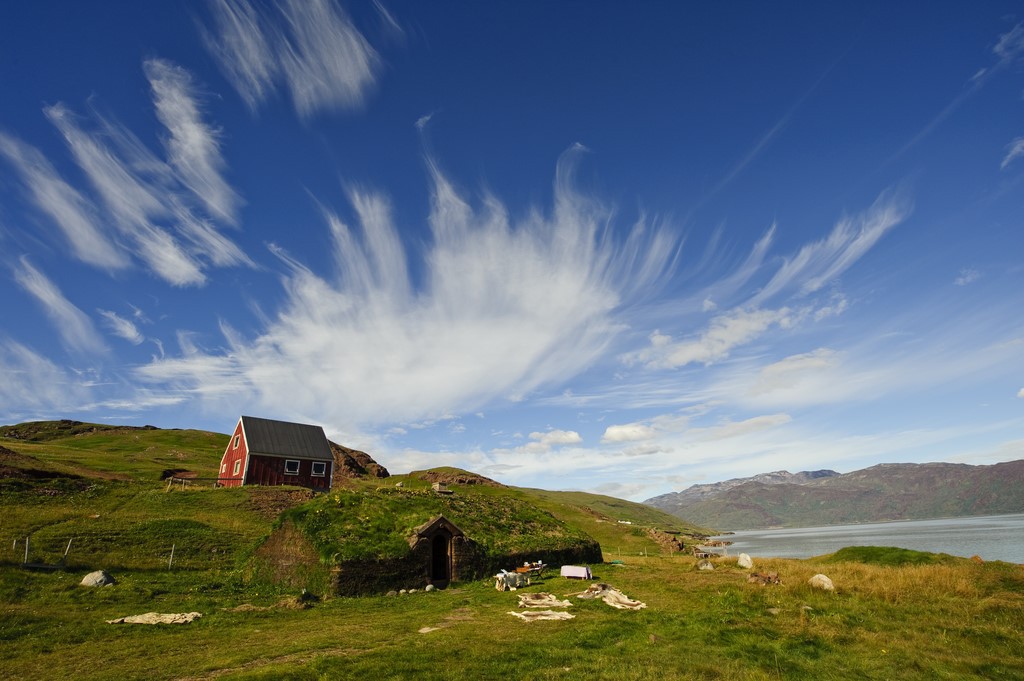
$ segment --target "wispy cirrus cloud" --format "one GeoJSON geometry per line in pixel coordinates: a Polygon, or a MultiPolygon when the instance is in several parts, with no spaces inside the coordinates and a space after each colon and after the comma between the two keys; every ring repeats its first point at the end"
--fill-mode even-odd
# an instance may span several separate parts
{"type": "Polygon", "coordinates": [[[88,401],[88,392],[78,382],[70,378],[66,372],[49,359],[21,344],[8,339],[0,339],[0,373],[4,378],[0,382],[0,408],[7,418],[14,420],[38,418],[52,418],[54,413],[67,412],[88,401]]]}
{"type": "Polygon", "coordinates": [[[967,286],[980,278],[981,274],[977,269],[971,268],[964,268],[956,278],[953,283],[958,286],[967,286]]]}
{"type": "MultiPolygon", "coordinates": [[[[300,116],[307,117],[319,111],[356,108],[362,104],[375,83],[380,64],[379,56],[343,9],[329,0],[290,0],[268,7],[244,0],[221,0],[212,5],[216,32],[206,32],[205,39],[207,47],[217,60],[222,70],[251,109],[255,109],[281,85],[288,89],[295,109],[300,116]]],[[[393,26],[398,26],[385,10],[381,15],[393,26]]]]}
{"type": "Polygon", "coordinates": [[[157,116],[169,133],[165,146],[169,163],[177,172],[178,177],[201,201],[210,214],[228,223],[235,223],[240,199],[222,175],[226,165],[220,152],[217,132],[203,121],[196,91],[191,74],[182,68],[162,59],[152,59],[144,62],[144,69],[152,89],[157,116]]]}
{"type": "Polygon", "coordinates": [[[52,281],[30,263],[27,257],[21,257],[14,271],[15,281],[41,304],[43,310],[50,319],[64,344],[70,350],[82,353],[99,353],[106,350],[104,343],[87,315],[69,301],[52,281]]]}
{"type": "Polygon", "coordinates": [[[83,121],[62,103],[47,107],[43,112],[64,138],[74,159],[94,190],[107,218],[126,247],[160,277],[175,286],[203,285],[208,262],[216,266],[253,265],[252,261],[199,210],[208,210],[211,216],[229,224],[234,221],[239,199],[220,174],[224,167],[214,131],[200,119],[200,110],[189,73],[165,60],[149,60],[143,65],[151,84],[157,115],[170,134],[165,140],[168,162],[161,160],[127,128],[96,114],[83,121]]]}
{"type": "Polygon", "coordinates": [[[112,311],[99,309],[98,312],[103,317],[108,328],[114,335],[126,340],[134,345],[139,345],[145,340],[135,324],[130,320],[124,318],[112,311]]]}
{"type": "Polygon", "coordinates": [[[36,209],[50,218],[62,232],[67,240],[75,257],[83,262],[107,270],[116,270],[128,267],[131,261],[103,227],[94,205],[77,190],[61,178],[50,162],[35,148],[0,131],[0,156],[4,156],[19,174],[27,189],[29,200],[36,209]]]}
{"type": "Polygon", "coordinates": [[[886,163],[894,161],[931,134],[953,113],[966,101],[978,92],[996,74],[1019,61],[1024,55],[1024,23],[1018,23],[1010,31],[999,35],[992,49],[995,61],[989,65],[978,69],[957,96],[937,114],[895,154],[888,159],[886,163]]]}
{"type": "Polygon", "coordinates": [[[805,295],[817,291],[842,274],[878,242],[880,238],[911,215],[912,203],[898,191],[886,191],[869,208],[858,215],[840,219],[826,238],[803,246],[794,257],[787,258],[769,282],[751,299],[751,303],[757,305],[777,295],[795,288],[799,294],[805,295]]]}
{"type": "Polygon", "coordinates": [[[335,244],[335,271],[325,278],[282,253],[289,272],[285,280],[287,299],[279,313],[256,338],[246,339],[224,326],[226,346],[220,349],[185,348],[181,356],[153,362],[138,371],[148,381],[214,400],[244,393],[278,414],[317,410],[327,423],[400,423],[474,410],[493,400],[516,400],[536,389],[574,375],[601,357],[622,326],[614,312],[640,290],[657,289],[675,252],[666,229],[640,223],[622,240],[607,235],[611,209],[573,189],[571,169],[581,150],[574,148],[561,159],[556,177],[553,208],[545,215],[537,209],[515,224],[499,200],[487,195],[478,209],[471,206],[433,163],[430,168],[434,196],[428,221],[434,238],[423,254],[422,286],[411,287],[407,257],[384,197],[359,189],[349,189],[349,199],[356,222],[353,227],[329,210],[324,213],[335,244]]]}
{"type": "Polygon", "coordinates": [[[1024,156],[1024,137],[1017,137],[1007,146],[1005,155],[1000,165],[1000,169],[1004,170],[1014,161],[1018,158],[1024,156]]]}

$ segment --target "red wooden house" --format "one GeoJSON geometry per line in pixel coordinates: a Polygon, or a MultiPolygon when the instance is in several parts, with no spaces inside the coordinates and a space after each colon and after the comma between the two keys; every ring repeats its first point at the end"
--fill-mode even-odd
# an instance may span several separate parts
{"type": "Polygon", "coordinates": [[[333,470],[333,454],[322,427],[246,416],[241,416],[232,435],[221,461],[218,484],[229,487],[245,485],[296,485],[324,491],[330,489],[333,470]]]}

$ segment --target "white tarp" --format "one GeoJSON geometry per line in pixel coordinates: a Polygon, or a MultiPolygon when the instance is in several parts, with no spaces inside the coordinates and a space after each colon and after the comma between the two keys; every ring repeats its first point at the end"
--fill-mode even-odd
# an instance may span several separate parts
{"type": "Polygon", "coordinates": [[[562,565],[560,575],[563,577],[583,579],[591,579],[592,577],[589,567],[585,566],[562,565]]]}

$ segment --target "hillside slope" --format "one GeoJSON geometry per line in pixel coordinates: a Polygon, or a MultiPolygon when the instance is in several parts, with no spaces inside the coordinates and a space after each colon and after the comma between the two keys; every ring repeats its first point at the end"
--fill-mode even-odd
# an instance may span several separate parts
{"type": "MultiPolygon", "coordinates": [[[[0,426],[0,511],[5,519],[0,530],[0,562],[21,563],[24,538],[31,537],[30,562],[56,563],[71,540],[67,567],[102,567],[118,570],[152,569],[167,564],[174,546],[176,568],[200,570],[240,569],[277,524],[282,513],[313,498],[308,490],[293,488],[261,488],[213,489],[212,483],[229,436],[205,431],[111,426],[66,420],[0,426]],[[186,471],[195,476],[183,485],[167,486],[168,471],[186,471]]],[[[703,531],[648,506],[597,495],[511,488],[466,471],[444,468],[384,478],[389,472],[364,453],[340,447],[355,462],[347,467],[338,492],[394,490],[399,483],[407,491],[428,491],[433,481],[446,481],[460,499],[480,499],[479,509],[518,509],[517,515],[547,514],[557,522],[540,533],[561,534],[566,545],[576,545],[581,537],[596,540],[611,554],[656,554],[673,548],[664,542],[666,532],[685,541],[684,533],[703,531]]],[[[531,547],[493,534],[480,540],[508,553],[531,547]]],[[[383,527],[388,519],[371,504],[359,512],[368,526],[383,527]]],[[[443,511],[430,497],[419,502],[426,515],[443,511]]],[[[492,532],[484,522],[476,530],[471,516],[463,520],[476,535],[492,532]]],[[[410,525],[425,521],[417,516],[398,523],[399,534],[410,525]]],[[[356,531],[353,545],[331,551],[349,550],[366,540],[356,531]]],[[[396,536],[388,536],[383,542],[397,547],[396,536]]],[[[541,551],[547,545],[541,540],[530,545],[541,551]]]]}
{"type": "Polygon", "coordinates": [[[987,515],[1024,512],[1024,460],[984,466],[943,463],[913,464],[883,464],[845,474],[816,477],[805,475],[770,484],[754,479],[736,481],[709,495],[706,488],[693,493],[690,489],[649,499],[645,503],[692,522],[732,530],[825,525],[851,523],[987,515]]]}

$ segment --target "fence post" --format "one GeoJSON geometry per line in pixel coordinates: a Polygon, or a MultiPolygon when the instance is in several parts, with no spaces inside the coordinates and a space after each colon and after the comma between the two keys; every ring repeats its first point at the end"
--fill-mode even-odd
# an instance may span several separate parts
{"type": "Polygon", "coordinates": [[[69,538],[69,542],[68,543],[65,551],[63,555],[63,560],[66,561],[66,559],[70,550],[72,544],[73,538],[69,538]]]}
{"type": "Polygon", "coordinates": [[[29,547],[30,541],[29,536],[26,536],[25,543],[25,551],[23,564],[26,565],[28,564],[29,552],[29,547]]]}
{"type": "Polygon", "coordinates": [[[170,554],[170,558],[168,564],[168,569],[170,569],[172,565],[174,556],[175,548],[176,544],[172,544],[172,549],[170,554]]]}

